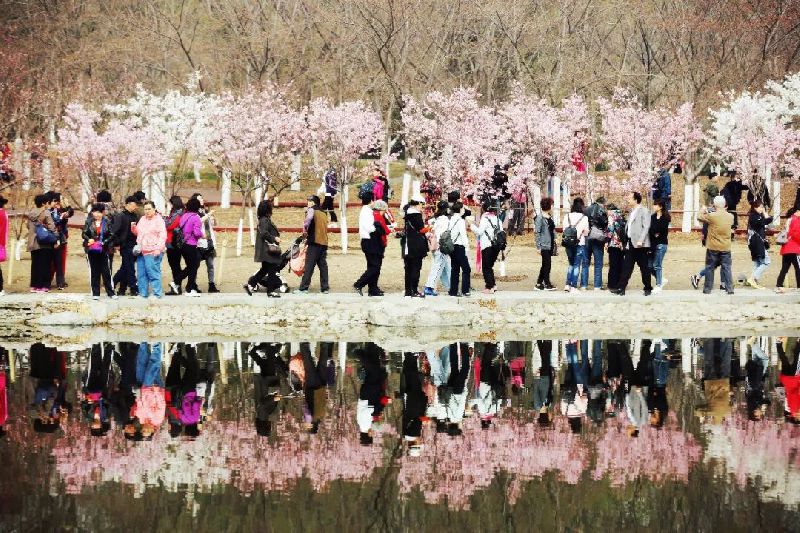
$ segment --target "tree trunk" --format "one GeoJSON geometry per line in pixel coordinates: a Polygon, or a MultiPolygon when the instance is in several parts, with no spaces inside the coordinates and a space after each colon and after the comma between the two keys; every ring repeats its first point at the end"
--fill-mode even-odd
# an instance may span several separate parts
{"type": "Polygon", "coordinates": [[[301,175],[301,157],[299,153],[293,154],[291,169],[291,180],[290,191],[301,191],[300,173],[301,175]]]}
{"type": "Polygon", "coordinates": [[[52,162],[49,157],[42,160],[42,188],[44,191],[48,191],[51,189],[52,179],[52,162]]]}
{"type": "Polygon", "coordinates": [[[226,209],[230,208],[231,204],[231,170],[226,168],[222,169],[222,180],[221,193],[220,206],[222,209],[226,209]]]}
{"type": "Polygon", "coordinates": [[[344,167],[342,174],[342,179],[340,183],[340,215],[339,228],[340,232],[342,253],[346,255],[348,251],[348,234],[347,215],[348,185],[349,181],[348,176],[348,168],[344,167]]]}
{"type": "Polygon", "coordinates": [[[777,222],[777,225],[780,225],[781,207],[781,182],[777,179],[773,181],[772,204],[773,216],[777,222]]]}
{"type": "Polygon", "coordinates": [[[22,157],[23,165],[23,176],[22,191],[28,191],[31,189],[32,179],[32,166],[30,154],[29,152],[24,152],[22,157]]]}
{"type": "Polygon", "coordinates": [[[410,172],[406,171],[403,175],[402,187],[401,194],[401,199],[400,203],[402,208],[403,206],[407,205],[410,197],[411,177],[410,172]]]}
{"type": "Polygon", "coordinates": [[[84,171],[80,171],[80,203],[82,208],[86,209],[87,205],[88,205],[91,192],[91,181],[88,172],[84,171]]]}
{"type": "Polygon", "coordinates": [[[553,202],[553,219],[556,227],[559,227],[561,223],[561,202],[562,204],[561,195],[561,180],[559,176],[553,175],[551,179],[552,186],[553,202]]]}
{"type": "Polygon", "coordinates": [[[681,227],[682,232],[687,233],[691,232],[693,224],[694,210],[693,212],[694,194],[694,184],[688,183],[684,185],[684,198],[683,205],[682,228],[681,227]]]}
{"type": "Polygon", "coordinates": [[[700,195],[701,195],[699,182],[695,182],[693,185],[693,216],[692,214],[693,222],[693,226],[697,228],[700,224],[698,218],[700,207],[700,195]]]}
{"type": "Polygon", "coordinates": [[[201,183],[201,177],[200,170],[201,166],[199,162],[195,161],[193,163],[193,172],[196,184],[197,183],[201,183]]]}
{"type": "Polygon", "coordinates": [[[236,257],[240,257],[242,253],[243,230],[243,226],[244,220],[240,217],[238,225],[236,240],[236,257]]]}

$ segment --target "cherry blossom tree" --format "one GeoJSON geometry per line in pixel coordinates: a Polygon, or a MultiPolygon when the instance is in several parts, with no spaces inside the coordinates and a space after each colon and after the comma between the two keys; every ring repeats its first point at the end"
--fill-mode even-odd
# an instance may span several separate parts
{"type": "Polygon", "coordinates": [[[612,170],[623,172],[622,179],[610,181],[611,189],[617,192],[638,190],[643,193],[649,191],[658,169],[670,167],[682,159],[685,153],[702,141],[702,132],[694,116],[692,103],[685,103],[674,110],[662,107],[651,110],[644,109],[638,98],[626,89],[616,89],[611,101],[602,97],[598,99],[602,127],[599,139],[602,149],[602,158],[608,162],[612,170]]]}
{"type": "Polygon", "coordinates": [[[353,180],[356,162],[363,154],[380,151],[384,128],[380,114],[372,110],[363,101],[350,101],[334,104],[323,98],[310,101],[308,112],[308,125],[311,144],[316,154],[316,170],[320,172],[332,167],[336,170],[339,177],[340,203],[340,225],[342,252],[347,254],[347,230],[346,207],[349,186],[353,180]]]}
{"type": "Polygon", "coordinates": [[[494,165],[508,163],[508,150],[503,141],[503,123],[493,107],[479,104],[480,96],[474,88],[459,88],[448,94],[432,91],[419,100],[409,96],[405,98],[402,114],[403,130],[406,144],[436,187],[443,192],[459,189],[465,194],[482,192],[490,180],[494,165]]]}

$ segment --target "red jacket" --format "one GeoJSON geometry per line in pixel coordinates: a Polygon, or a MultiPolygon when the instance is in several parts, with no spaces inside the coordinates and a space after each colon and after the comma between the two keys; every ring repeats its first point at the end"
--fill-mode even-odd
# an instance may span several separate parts
{"type": "MultiPolygon", "coordinates": [[[[167,236],[166,240],[166,244],[170,245],[172,243],[173,231],[177,228],[181,221],[183,210],[181,210],[181,213],[176,215],[173,220],[170,224],[166,225],[167,236]]],[[[171,217],[165,217],[165,223],[169,218],[171,217]]]]}
{"type": "Polygon", "coordinates": [[[381,236],[381,240],[384,247],[388,245],[387,235],[391,233],[391,231],[388,226],[382,212],[375,210],[377,211],[373,211],[374,221],[379,224],[384,233],[381,236]]]}
{"type": "Polygon", "coordinates": [[[780,375],[780,380],[784,387],[786,402],[785,408],[787,409],[792,416],[800,416],[800,376],[780,375]]]}
{"type": "Polygon", "coordinates": [[[9,231],[8,216],[6,210],[0,207],[0,246],[7,247],[8,243],[8,229],[9,231]]]}
{"type": "Polygon", "coordinates": [[[789,222],[788,240],[786,244],[782,245],[780,253],[781,255],[792,254],[800,254],[800,217],[796,212],[791,218],[789,222]]]}

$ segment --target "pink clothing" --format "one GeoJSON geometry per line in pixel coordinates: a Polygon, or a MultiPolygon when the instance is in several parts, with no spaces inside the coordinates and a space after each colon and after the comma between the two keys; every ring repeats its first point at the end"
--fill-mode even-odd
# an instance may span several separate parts
{"type": "Polygon", "coordinates": [[[144,216],[140,218],[133,230],[137,237],[137,245],[140,247],[142,255],[151,255],[155,256],[163,253],[166,247],[166,240],[167,234],[164,220],[160,215],[155,215],[151,218],[144,216]]]}
{"type": "Polygon", "coordinates": [[[200,420],[200,410],[203,400],[197,396],[196,391],[189,391],[183,396],[181,409],[179,417],[182,425],[198,424],[200,420]]]}
{"type": "Polygon", "coordinates": [[[197,213],[189,212],[185,212],[181,217],[179,226],[182,230],[183,233],[184,243],[191,246],[196,246],[198,240],[203,238],[202,222],[200,217],[197,213]]]}
{"type": "Polygon", "coordinates": [[[163,388],[156,386],[142,386],[139,395],[134,405],[132,415],[138,418],[141,424],[149,423],[158,428],[163,422],[165,418],[166,401],[163,388]]]}
{"type": "Polygon", "coordinates": [[[0,262],[7,260],[8,228],[9,230],[8,217],[6,210],[0,207],[0,262]]]}
{"type": "Polygon", "coordinates": [[[787,243],[782,246],[780,251],[781,255],[792,254],[800,254],[800,217],[793,215],[789,222],[788,239],[787,243]]]}

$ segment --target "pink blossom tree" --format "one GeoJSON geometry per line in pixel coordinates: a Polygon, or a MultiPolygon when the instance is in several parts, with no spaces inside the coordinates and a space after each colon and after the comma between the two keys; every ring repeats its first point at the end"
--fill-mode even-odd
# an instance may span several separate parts
{"type": "Polygon", "coordinates": [[[339,177],[340,203],[340,225],[342,252],[347,254],[347,232],[346,205],[348,198],[348,188],[352,182],[356,168],[356,161],[364,154],[380,150],[384,128],[380,114],[372,110],[363,101],[350,101],[334,104],[323,97],[310,102],[308,112],[308,125],[311,145],[316,152],[316,170],[320,172],[331,167],[335,169],[339,177]]]}

